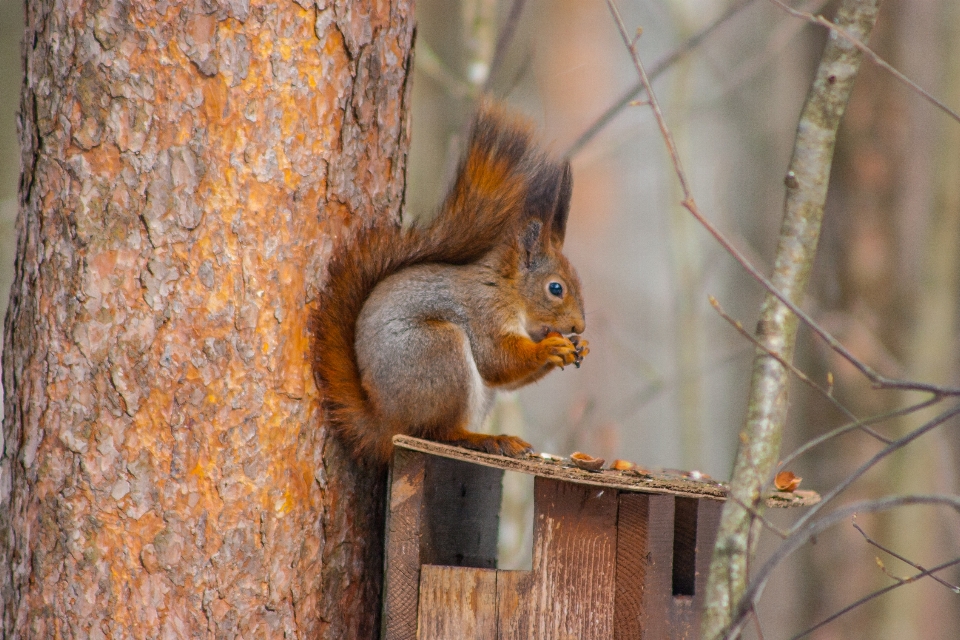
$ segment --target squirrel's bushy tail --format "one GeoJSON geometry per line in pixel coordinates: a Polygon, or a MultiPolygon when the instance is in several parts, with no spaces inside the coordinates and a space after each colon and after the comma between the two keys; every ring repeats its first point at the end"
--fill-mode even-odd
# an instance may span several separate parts
{"type": "Polygon", "coordinates": [[[360,459],[378,459],[386,462],[390,452],[389,429],[371,409],[362,386],[355,353],[355,324],[365,301],[378,282],[406,267],[422,263],[468,264],[479,259],[504,240],[522,218],[528,193],[537,189],[540,181],[555,179],[561,169],[546,160],[541,151],[534,146],[530,125],[489,103],[481,107],[475,119],[468,151],[458,170],[457,179],[434,220],[423,227],[404,228],[391,223],[362,227],[353,237],[336,245],[328,265],[327,280],[320,294],[314,317],[314,372],[328,420],[360,459]]]}

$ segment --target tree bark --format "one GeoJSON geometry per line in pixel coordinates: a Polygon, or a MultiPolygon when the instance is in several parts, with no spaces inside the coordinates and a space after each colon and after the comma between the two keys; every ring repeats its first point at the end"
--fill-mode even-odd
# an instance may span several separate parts
{"type": "Polygon", "coordinates": [[[375,637],[381,564],[383,478],[352,463],[323,427],[309,359],[308,317],[331,239],[362,219],[400,215],[408,138],[406,114],[413,20],[411,2],[222,2],[90,0],[28,2],[20,126],[22,166],[16,271],[5,328],[3,456],[0,462],[0,586],[3,637],[375,637]]]}

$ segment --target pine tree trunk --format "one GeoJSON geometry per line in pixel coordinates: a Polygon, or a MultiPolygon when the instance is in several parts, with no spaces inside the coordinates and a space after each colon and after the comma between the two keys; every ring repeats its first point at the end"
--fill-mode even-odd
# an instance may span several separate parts
{"type": "Polygon", "coordinates": [[[331,239],[364,218],[399,216],[408,143],[406,111],[413,20],[411,2],[206,2],[95,0],[29,1],[24,49],[25,73],[20,120],[23,166],[15,279],[6,324],[2,377],[6,395],[0,475],[0,588],[3,637],[231,637],[368,638],[376,635],[381,559],[383,478],[355,467],[323,426],[309,360],[308,318],[331,239]]]}

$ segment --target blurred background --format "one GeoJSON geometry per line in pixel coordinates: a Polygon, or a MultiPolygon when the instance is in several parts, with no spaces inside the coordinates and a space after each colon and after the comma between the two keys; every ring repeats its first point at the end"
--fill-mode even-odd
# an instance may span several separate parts
{"type": "MultiPolygon", "coordinates": [[[[639,81],[605,3],[598,0],[419,0],[407,217],[430,216],[450,181],[478,95],[487,91],[535,120],[552,152],[572,158],[575,188],[565,250],[583,278],[591,353],[580,370],[569,368],[500,401],[490,428],[523,436],[539,450],[567,456],[576,449],[607,459],[624,458],[648,467],[697,469],[723,481],[729,476],[744,414],[753,347],[711,309],[707,295],[715,296],[731,316],[753,329],[763,292],[680,206],[680,189],[649,107],[626,106],[586,139],[584,134],[639,81]],[[496,46],[505,29],[514,32],[505,48],[496,46]]],[[[960,126],[870,63],[865,62],[840,133],[820,251],[804,307],[866,363],[889,375],[957,385],[957,320],[960,264],[960,126]]],[[[824,32],[788,15],[766,0],[620,0],[627,28],[643,27],[637,46],[649,73],[661,67],[654,84],[701,210],[763,271],[770,272],[782,213],[783,183],[798,117],[825,38],[824,32]]],[[[824,534],[783,565],[768,588],[750,637],[791,638],[867,594],[917,572],[870,545],[848,522],[824,534]]],[[[884,58],[955,109],[960,108],[960,5],[956,0],[885,0],[871,44],[884,58]]],[[[808,634],[813,638],[960,638],[960,595],[929,578],[894,590],[808,634]]],[[[19,44],[23,9],[20,0],[0,0],[0,292],[5,307],[13,259],[18,163],[15,120],[20,80],[19,44]]],[[[909,492],[958,493],[959,426],[952,420],[862,477],[838,502],[909,492]]],[[[860,516],[856,522],[875,540],[925,567],[960,556],[960,516],[942,509],[912,506],[884,516],[860,516]]],[[[891,411],[921,397],[872,389],[868,381],[803,330],[796,364],[824,386],[832,375],[834,395],[860,418],[891,411]]],[[[804,479],[802,488],[825,492],[882,447],[867,435],[853,433],[821,445],[790,467],[804,479]]],[[[518,477],[508,476],[501,539],[501,567],[529,564],[531,485],[518,477]]],[[[846,421],[826,400],[802,385],[794,386],[783,454],[846,421]]],[[[923,416],[880,424],[879,431],[893,437],[923,423],[923,416]]],[[[792,0],[791,6],[832,16],[831,2],[792,0]]],[[[937,574],[951,585],[960,582],[957,567],[937,574]]],[[[779,512],[770,517],[783,527],[799,514],[779,512]]],[[[760,556],[776,547],[777,537],[765,533],[760,556]]]]}

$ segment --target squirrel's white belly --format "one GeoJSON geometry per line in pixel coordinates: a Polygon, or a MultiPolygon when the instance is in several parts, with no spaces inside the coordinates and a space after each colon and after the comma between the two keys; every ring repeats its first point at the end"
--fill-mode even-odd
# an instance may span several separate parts
{"type": "Polygon", "coordinates": [[[486,385],[481,376],[475,361],[467,334],[461,328],[461,347],[463,351],[463,357],[470,375],[468,404],[469,420],[467,431],[479,431],[492,406],[495,393],[494,389],[486,385]]]}

